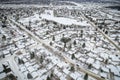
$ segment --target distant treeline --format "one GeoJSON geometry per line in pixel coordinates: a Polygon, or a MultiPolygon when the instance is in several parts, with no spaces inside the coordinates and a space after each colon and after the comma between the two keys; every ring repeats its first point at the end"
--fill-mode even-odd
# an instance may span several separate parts
{"type": "Polygon", "coordinates": [[[50,0],[0,0],[0,4],[50,4],[50,0]]]}
{"type": "Polygon", "coordinates": [[[120,6],[107,6],[109,7],[105,7],[108,8],[115,9],[120,11],[120,6]]]}
{"type": "Polygon", "coordinates": [[[0,4],[50,4],[51,1],[55,2],[60,1],[68,1],[81,2],[79,3],[84,2],[100,3],[110,3],[114,4],[112,3],[116,4],[120,4],[120,0],[109,0],[111,1],[107,0],[0,0],[0,4]],[[117,2],[116,3],[116,1],[117,1],[117,2]]]}

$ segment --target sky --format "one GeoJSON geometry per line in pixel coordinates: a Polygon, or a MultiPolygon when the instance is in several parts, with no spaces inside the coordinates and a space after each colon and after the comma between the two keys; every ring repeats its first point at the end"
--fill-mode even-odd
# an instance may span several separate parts
{"type": "MultiPolygon", "coordinates": [[[[10,3],[15,3],[13,2],[22,3],[49,3],[51,0],[0,0],[1,3],[9,2],[10,3]]],[[[107,2],[112,3],[118,1],[120,2],[120,0],[52,0],[54,1],[69,1],[82,2],[100,2],[109,3],[107,2]]]]}

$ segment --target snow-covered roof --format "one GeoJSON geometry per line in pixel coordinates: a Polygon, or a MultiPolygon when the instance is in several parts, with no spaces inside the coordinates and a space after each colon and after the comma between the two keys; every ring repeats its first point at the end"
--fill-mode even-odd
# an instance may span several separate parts
{"type": "Polygon", "coordinates": [[[30,73],[36,70],[31,66],[27,68],[30,73]]]}
{"type": "Polygon", "coordinates": [[[105,78],[107,77],[107,73],[101,72],[103,73],[100,73],[101,76],[105,78]]]}
{"type": "Polygon", "coordinates": [[[93,58],[89,58],[86,62],[86,63],[90,64],[94,63],[94,59],[93,58]]]}
{"type": "Polygon", "coordinates": [[[109,65],[107,66],[111,71],[112,72],[116,75],[120,75],[118,68],[112,65],[109,65]]]}
{"type": "Polygon", "coordinates": [[[6,74],[5,73],[1,73],[0,75],[0,79],[2,80],[5,76],[6,78],[6,74]]]}
{"type": "Polygon", "coordinates": [[[116,61],[119,62],[120,61],[119,57],[118,57],[114,55],[110,55],[110,59],[111,57],[112,61],[116,61]]]}
{"type": "Polygon", "coordinates": [[[73,72],[75,73],[71,73],[70,76],[75,80],[79,77],[81,77],[82,74],[81,74],[77,72],[73,72]]]}
{"type": "Polygon", "coordinates": [[[91,65],[97,69],[99,69],[100,68],[100,64],[94,63],[91,65]]]}
{"type": "Polygon", "coordinates": [[[38,73],[36,72],[32,72],[31,74],[33,78],[36,78],[38,75],[38,73]]]}

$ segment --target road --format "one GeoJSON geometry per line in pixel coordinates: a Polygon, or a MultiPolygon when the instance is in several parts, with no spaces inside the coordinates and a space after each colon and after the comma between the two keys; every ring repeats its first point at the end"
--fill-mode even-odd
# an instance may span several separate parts
{"type": "Polygon", "coordinates": [[[94,74],[94,73],[79,66],[79,67],[75,65],[78,65],[75,63],[69,58],[62,54],[63,52],[57,50],[52,47],[48,44],[44,43],[45,42],[40,39],[35,35],[31,32],[25,28],[26,27],[18,23],[11,19],[9,19],[10,21],[11,22],[16,25],[17,25],[17,27],[21,28],[23,30],[30,35],[31,35],[31,37],[35,40],[40,44],[41,44],[48,50],[52,53],[54,53],[54,54],[59,56],[63,58],[64,60],[65,61],[71,64],[72,65],[76,66],[77,68],[78,70],[88,74],[88,75],[93,77],[98,80],[107,80],[102,78],[98,75],[94,74]]]}

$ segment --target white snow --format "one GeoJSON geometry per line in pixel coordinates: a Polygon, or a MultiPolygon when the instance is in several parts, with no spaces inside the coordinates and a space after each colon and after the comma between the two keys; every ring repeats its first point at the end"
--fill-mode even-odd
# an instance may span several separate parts
{"type": "Polygon", "coordinates": [[[27,68],[30,73],[31,73],[36,70],[31,66],[27,68]]]}
{"type": "Polygon", "coordinates": [[[120,74],[118,69],[116,69],[118,68],[112,65],[107,65],[107,66],[111,71],[112,72],[116,75],[118,75],[119,77],[120,74]]]}
{"type": "Polygon", "coordinates": [[[75,73],[71,73],[70,76],[75,80],[80,77],[81,77],[81,74],[77,72],[73,72],[75,73]]]}
{"type": "Polygon", "coordinates": [[[95,63],[94,62],[94,59],[92,58],[88,58],[88,61],[87,59],[86,63],[91,64],[95,63]]]}
{"type": "Polygon", "coordinates": [[[6,78],[6,74],[5,73],[1,73],[0,76],[0,80],[2,80],[5,76],[6,78]]]}
{"type": "Polygon", "coordinates": [[[32,72],[31,74],[33,78],[33,79],[37,77],[38,75],[38,73],[36,72],[32,72]]]}
{"type": "Polygon", "coordinates": [[[75,24],[76,25],[86,26],[90,26],[89,23],[88,25],[86,21],[81,22],[74,19],[67,18],[63,17],[53,17],[55,16],[48,14],[50,15],[46,14],[42,14],[40,15],[42,19],[45,19],[50,21],[54,21],[60,24],[69,25],[75,24]]]}
{"type": "Polygon", "coordinates": [[[106,78],[107,78],[107,73],[102,72],[102,73],[99,74],[103,77],[106,78]]]}

